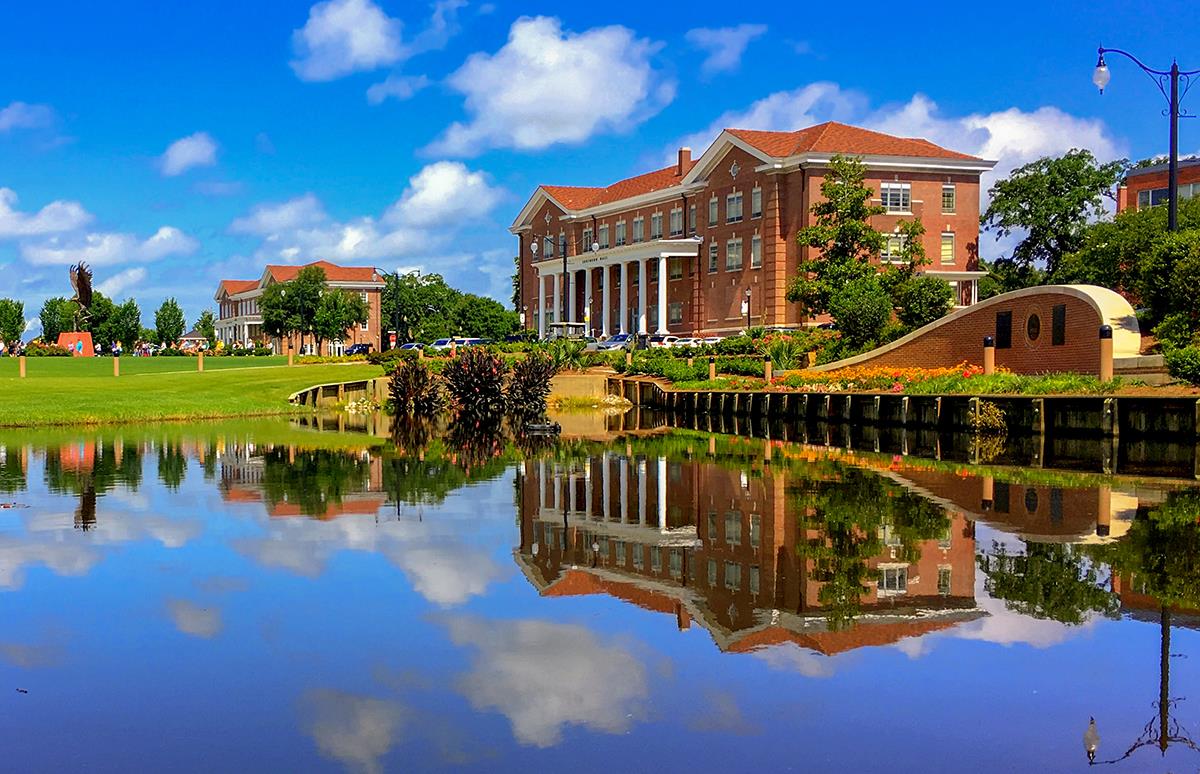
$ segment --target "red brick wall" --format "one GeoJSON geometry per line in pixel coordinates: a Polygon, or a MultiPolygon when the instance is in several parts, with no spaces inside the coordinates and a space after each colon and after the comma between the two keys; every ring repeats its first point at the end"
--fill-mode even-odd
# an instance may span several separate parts
{"type": "Polygon", "coordinates": [[[895,348],[871,358],[857,365],[908,367],[948,367],[964,362],[982,365],[984,336],[995,335],[997,312],[1013,311],[1011,348],[996,350],[996,364],[1017,373],[1040,373],[1070,371],[1097,374],[1099,366],[1099,346],[1098,331],[1101,321],[1098,313],[1087,301],[1061,292],[1048,291],[999,304],[969,310],[964,315],[895,348]],[[1052,308],[1058,304],[1066,305],[1066,332],[1064,345],[1052,346],[1052,308]],[[1035,313],[1039,316],[1041,330],[1037,340],[1030,340],[1026,334],[1028,318],[1035,313]]]}
{"type": "MultiPolygon", "coordinates": [[[[1168,184],[1168,169],[1152,174],[1134,176],[1127,179],[1126,185],[1119,188],[1117,208],[1119,212],[1127,209],[1137,209],[1138,191],[1167,188],[1168,184]]],[[[1179,168],[1178,176],[1180,184],[1200,183],[1200,166],[1189,166],[1179,168]]]]}

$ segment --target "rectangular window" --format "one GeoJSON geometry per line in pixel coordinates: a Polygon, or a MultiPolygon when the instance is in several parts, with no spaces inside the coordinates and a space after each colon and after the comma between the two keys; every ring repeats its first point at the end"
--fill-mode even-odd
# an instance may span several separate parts
{"type": "Polygon", "coordinates": [[[659,278],[659,267],[658,261],[651,261],[649,269],[649,280],[653,282],[657,281],[659,278]]]}
{"type": "Polygon", "coordinates": [[[734,591],[740,590],[741,586],[741,568],[740,564],[728,561],[724,563],[724,584],[726,589],[734,591]]]}
{"type": "Polygon", "coordinates": [[[752,594],[757,595],[760,590],[760,568],[757,566],[751,566],[749,569],[749,589],[752,594]]]}
{"type": "Polygon", "coordinates": [[[707,574],[709,587],[711,588],[717,586],[717,563],[715,559],[708,559],[707,564],[707,574]]]}
{"type": "Polygon", "coordinates": [[[955,262],[955,237],[953,233],[941,233],[940,258],[942,265],[953,265],[955,262]]]}
{"type": "Polygon", "coordinates": [[[544,238],[542,247],[543,253],[543,260],[554,257],[555,251],[555,244],[552,238],[548,236],[544,238]]]}
{"type": "Polygon", "coordinates": [[[599,226],[598,232],[599,230],[598,242],[601,248],[602,249],[606,249],[610,246],[609,239],[609,227],[606,223],[599,226]]]}
{"type": "Polygon", "coordinates": [[[761,515],[753,513],[750,517],[750,528],[749,535],[750,545],[756,549],[761,545],[761,515]]]}
{"type": "Polygon", "coordinates": [[[890,263],[901,263],[904,259],[903,253],[906,245],[906,236],[892,233],[885,235],[884,244],[880,254],[881,262],[890,263]]]}
{"type": "Polygon", "coordinates": [[[668,324],[673,325],[681,324],[683,320],[683,306],[682,302],[673,302],[668,304],[668,324]]]}
{"type": "Polygon", "coordinates": [[[741,222],[743,218],[742,207],[742,193],[733,193],[726,196],[726,223],[732,223],[741,222]]]}
{"type": "Polygon", "coordinates": [[[718,200],[715,195],[710,198],[708,214],[708,224],[710,227],[716,225],[718,221],[718,200]]]}
{"type": "Polygon", "coordinates": [[[632,546],[632,552],[633,566],[635,570],[640,571],[644,569],[644,562],[645,546],[640,544],[632,546]]]}
{"type": "Polygon", "coordinates": [[[714,273],[718,271],[719,249],[718,245],[714,242],[709,243],[708,258],[708,269],[709,273],[714,273]]]}
{"type": "Polygon", "coordinates": [[[995,338],[994,342],[997,349],[1006,349],[1011,348],[1012,318],[1012,311],[1002,311],[996,313],[996,325],[995,338]]]}
{"type": "Polygon", "coordinates": [[[669,569],[671,577],[677,579],[682,578],[682,551],[679,549],[671,549],[669,555],[669,569]]]}
{"type": "Polygon", "coordinates": [[[881,184],[881,198],[882,204],[888,213],[911,213],[911,183],[885,182],[881,184]]]}
{"type": "Polygon", "coordinates": [[[731,511],[726,513],[725,522],[725,540],[728,545],[733,546],[737,546],[741,544],[741,539],[742,515],[740,511],[731,511]]]}
{"type": "Polygon", "coordinates": [[[1010,500],[1011,492],[1009,483],[995,482],[993,494],[993,507],[996,513],[1008,514],[1010,510],[1010,500]]]}
{"type": "Polygon", "coordinates": [[[623,541],[615,542],[615,554],[617,565],[625,565],[626,561],[626,545],[623,541]]]}
{"type": "Polygon", "coordinates": [[[594,241],[594,235],[592,229],[589,227],[583,230],[582,250],[585,252],[590,251],[592,245],[594,241]]]}
{"type": "Polygon", "coordinates": [[[637,243],[644,241],[644,217],[638,216],[633,221],[633,227],[632,242],[637,243]]]}
{"type": "Polygon", "coordinates": [[[669,278],[672,280],[678,280],[683,278],[683,267],[684,259],[680,258],[672,258],[669,262],[669,278]]]}
{"type": "Polygon", "coordinates": [[[760,218],[762,215],[762,189],[756,186],[752,191],[752,218],[760,218]]]}
{"type": "Polygon", "coordinates": [[[695,234],[697,229],[697,207],[694,203],[689,206],[688,225],[689,234],[695,234]]]}
{"type": "Polygon", "coordinates": [[[1053,346],[1060,346],[1065,344],[1066,314],[1066,308],[1065,304],[1059,304],[1052,307],[1052,340],[1051,342],[1053,346]]]}
{"type": "Polygon", "coordinates": [[[662,569],[662,557],[661,548],[657,546],[653,546],[651,549],[651,570],[655,573],[660,573],[662,569]]]}
{"type": "Polygon", "coordinates": [[[942,210],[943,214],[952,214],[956,212],[956,188],[954,184],[943,184],[942,189],[942,210]]]}
{"type": "Polygon", "coordinates": [[[618,221],[615,226],[615,246],[621,246],[626,244],[626,221],[618,221]]]}
{"type": "Polygon", "coordinates": [[[951,593],[952,567],[939,567],[938,572],[938,593],[943,596],[947,596],[951,593]]]}
{"type": "Polygon", "coordinates": [[[560,233],[559,237],[559,241],[560,255],[567,255],[567,238],[565,233],[560,233]]]}
{"type": "Polygon", "coordinates": [[[651,226],[650,239],[661,239],[663,236],[663,216],[661,212],[651,214],[651,226]]]}
{"type": "Polygon", "coordinates": [[[726,262],[726,271],[732,271],[741,270],[743,265],[742,252],[742,239],[729,239],[727,243],[726,262]]]}
{"type": "Polygon", "coordinates": [[[760,236],[756,234],[752,237],[751,252],[751,268],[760,268],[762,265],[762,241],[760,236]]]}
{"type": "Polygon", "coordinates": [[[883,593],[893,593],[895,594],[906,593],[907,589],[907,567],[888,567],[881,569],[877,584],[878,590],[883,593]]]}
{"type": "Polygon", "coordinates": [[[670,211],[670,236],[675,237],[683,236],[683,212],[682,208],[675,208],[670,211]]]}
{"type": "Polygon", "coordinates": [[[708,528],[707,537],[710,543],[717,541],[717,513],[710,511],[707,518],[708,528]]]}

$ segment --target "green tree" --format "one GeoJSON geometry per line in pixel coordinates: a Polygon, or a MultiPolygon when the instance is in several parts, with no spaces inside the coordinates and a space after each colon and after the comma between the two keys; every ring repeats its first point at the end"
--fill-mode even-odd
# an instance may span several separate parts
{"type": "Polygon", "coordinates": [[[20,341],[25,329],[24,307],[22,302],[0,297],[0,342],[4,343],[10,347],[20,341]]]}
{"type": "Polygon", "coordinates": [[[76,304],[68,299],[60,297],[48,298],[43,304],[39,316],[42,326],[42,341],[52,344],[56,343],[60,333],[72,330],[75,313],[77,309],[76,304]]]}
{"type": "Polygon", "coordinates": [[[899,285],[894,294],[898,309],[898,318],[908,329],[916,329],[945,316],[950,310],[953,304],[953,291],[946,281],[931,275],[924,275],[911,278],[899,285]]]}
{"type": "Polygon", "coordinates": [[[851,280],[833,291],[829,303],[829,311],[837,322],[843,341],[854,349],[862,349],[877,342],[891,318],[894,303],[877,275],[871,274],[851,280]]]}
{"type": "Polygon", "coordinates": [[[267,335],[282,339],[301,332],[301,323],[290,302],[291,298],[288,292],[288,283],[271,283],[265,287],[259,301],[259,308],[263,321],[263,329],[267,335]]]}
{"type": "Polygon", "coordinates": [[[215,344],[216,339],[214,314],[211,310],[205,309],[200,315],[196,321],[194,327],[196,332],[207,341],[210,347],[215,344]]]}
{"type": "Polygon", "coordinates": [[[339,340],[345,337],[347,330],[353,326],[365,323],[368,319],[369,309],[367,302],[362,299],[360,295],[341,289],[326,290],[320,298],[312,331],[317,343],[318,351],[322,342],[326,340],[339,340]]]}
{"type": "Polygon", "coordinates": [[[1011,553],[1004,544],[995,542],[991,552],[978,557],[979,566],[986,576],[985,587],[989,594],[1003,601],[1008,609],[1034,618],[1055,620],[1068,625],[1081,625],[1093,612],[1114,618],[1120,609],[1119,599],[1107,588],[1095,565],[1079,547],[1067,544],[1027,543],[1023,552],[1011,553]]]}
{"type": "Polygon", "coordinates": [[[494,299],[469,294],[462,294],[453,308],[452,317],[455,332],[468,337],[479,337],[493,339],[502,339],[516,330],[519,324],[518,314],[507,309],[494,299]]]}
{"type": "Polygon", "coordinates": [[[462,294],[448,285],[441,275],[412,273],[387,275],[381,301],[381,312],[383,324],[396,331],[399,341],[415,340],[427,342],[456,333],[452,316],[462,294]]]}
{"type": "Polygon", "coordinates": [[[142,338],[142,322],[140,309],[135,300],[131,298],[119,305],[113,306],[111,311],[106,317],[100,329],[100,335],[104,342],[107,349],[111,349],[111,344],[119,342],[127,350],[136,345],[142,338]]]}
{"type": "Polygon", "coordinates": [[[787,300],[799,303],[807,314],[818,314],[830,311],[830,302],[835,290],[851,282],[875,275],[876,269],[869,261],[879,256],[886,238],[869,224],[869,219],[886,211],[881,206],[870,204],[875,192],[864,183],[866,166],[859,158],[836,155],[831,159],[829,171],[821,184],[822,200],[812,205],[811,211],[816,220],[815,224],[801,229],[797,236],[798,242],[805,251],[800,263],[798,276],[792,279],[787,290],[787,300]]]}
{"type": "Polygon", "coordinates": [[[308,266],[301,269],[295,278],[287,283],[288,304],[299,327],[301,333],[310,335],[317,340],[317,312],[320,306],[322,297],[327,289],[326,273],[320,266],[308,266]]]}
{"type": "MultiPolygon", "coordinates": [[[[113,342],[121,340],[114,337],[111,322],[117,308],[110,298],[95,290],[89,312],[89,319],[81,325],[84,330],[92,334],[93,343],[99,351],[109,351],[113,342]]],[[[140,324],[138,330],[140,336],[140,324]]]]}
{"type": "Polygon", "coordinates": [[[1193,326],[1200,324],[1200,306],[1196,298],[1196,284],[1200,270],[1200,228],[1164,234],[1154,242],[1141,264],[1139,289],[1142,301],[1149,310],[1152,321],[1157,322],[1174,313],[1184,314],[1193,326]]]}
{"type": "Polygon", "coordinates": [[[182,309],[173,297],[165,300],[155,313],[155,337],[158,344],[165,346],[175,346],[185,331],[186,322],[182,309]]]}
{"type": "Polygon", "coordinates": [[[997,280],[1005,290],[1038,284],[1044,276],[1055,282],[1063,258],[1083,247],[1085,231],[1090,221],[1104,214],[1103,199],[1111,197],[1127,166],[1124,159],[1100,165],[1089,150],[1074,149],[1060,157],[1046,157],[1022,166],[989,188],[990,205],[980,218],[981,225],[1001,238],[1016,234],[1023,235],[1010,256],[998,259],[992,264],[997,280]]]}

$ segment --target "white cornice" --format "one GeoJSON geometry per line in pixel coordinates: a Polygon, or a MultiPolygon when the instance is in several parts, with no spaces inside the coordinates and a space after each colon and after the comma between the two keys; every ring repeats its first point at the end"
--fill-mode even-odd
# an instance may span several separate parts
{"type": "Polygon", "coordinates": [[[544,186],[539,186],[521,210],[509,229],[510,233],[515,235],[530,228],[530,224],[526,223],[540,206],[543,201],[548,201],[560,209],[563,213],[570,210],[544,190],[544,186]]]}
{"type": "MultiPolygon", "coordinates": [[[[622,263],[664,257],[696,257],[703,239],[699,237],[682,237],[684,238],[662,239],[639,242],[568,257],[567,262],[568,270],[595,268],[622,263]]],[[[562,256],[531,263],[540,274],[553,274],[561,271],[563,263],[562,256]]]]}
{"type": "MultiPolygon", "coordinates": [[[[870,155],[855,155],[871,170],[879,170],[953,172],[985,172],[990,170],[996,165],[996,161],[981,159],[957,159],[934,157],[921,157],[870,155]]],[[[836,154],[830,153],[806,153],[780,159],[776,159],[758,167],[755,171],[780,173],[813,166],[827,166],[836,154]]]]}

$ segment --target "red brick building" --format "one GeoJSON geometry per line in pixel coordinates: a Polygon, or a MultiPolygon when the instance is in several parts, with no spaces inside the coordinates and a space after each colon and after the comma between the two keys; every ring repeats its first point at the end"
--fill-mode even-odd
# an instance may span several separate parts
{"type": "MultiPolygon", "coordinates": [[[[1168,163],[1164,163],[1133,170],[1127,173],[1124,183],[1118,190],[1117,212],[1129,209],[1139,210],[1168,203],[1168,163]]],[[[1181,201],[1200,195],[1200,158],[1179,160],[1179,197],[1181,201]]]]}
{"type": "Polygon", "coordinates": [[[381,297],[385,282],[380,272],[372,267],[352,267],[340,266],[327,261],[317,261],[304,265],[268,265],[258,280],[221,280],[214,297],[219,309],[215,328],[218,340],[226,346],[259,344],[273,347],[278,354],[287,353],[290,343],[293,351],[313,354],[334,355],[355,344],[367,343],[378,349],[381,341],[381,297]],[[293,335],[290,342],[267,336],[263,330],[263,323],[258,301],[266,287],[272,283],[292,281],[300,270],[309,266],[318,266],[324,270],[328,286],[359,294],[369,306],[367,323],[347,330],[343,339],[323,342],[323,352],[316,353],[316,344],[311,337],[293,335]]]}
{"type": "MultiPolygon", "coordinates": [[[[727,129],[694,161],[689,148],[680,148],[675,165],[600,187],[539,186],[509,229],[518,238],[521,296],[528,326],[545,333],[546,325],[562,318],[565,305],[567,321],[584,323],[598,336],[620,332],[729,333],[745,328],[748,310],[752,325],[802,325],[801,309],[785,299],[787,282],[796,275],[804,250],[795,241],[796,232],[812,223],[811,209],[834,154],[858,155],[867,165],[867,183],[878,192],[874,201],[888,209],[871,223],[883,233],[892,234],[899,220],[917,218],[925,225],[926,273],[944,278],[954,286],[958,305],[969,305],[977,298],[978,260],[979,177],[995,163],[937,146],[923,139],[902,138],[831,122],[792,132],[727,129]],[[570,281],[564,284],[563,255],[570,281]]],[[[885,262],[901,248],[899,236],[889,240],[882,258],[885,262]]]]}

